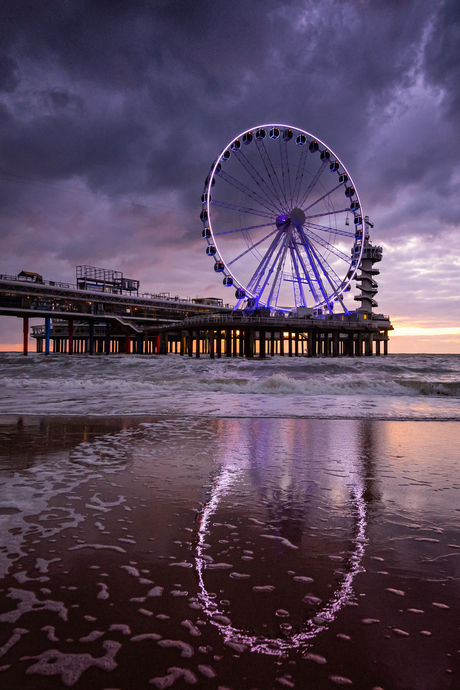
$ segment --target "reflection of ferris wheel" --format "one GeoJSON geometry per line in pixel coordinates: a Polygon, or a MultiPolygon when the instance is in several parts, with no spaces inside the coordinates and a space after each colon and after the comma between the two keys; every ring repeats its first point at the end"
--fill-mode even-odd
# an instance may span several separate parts
{"type": "MultiPolygon", "coordinates": [[[[363,570],[361,564],[365,551],[367,516],[366,502],[363,497],[365,484],[352,463],[350,467],[349,482],[353,520],[355,524],[353,552],[349,556],[347,569],[342,574],[341,581],[327,602],[321,605],[314,618],[305,620],[301,630],[295,633],[286,631],[282,637],[265,636],[241,629],[233,625],[226,615],[227,611],[217,606],[214,594],[209,593],[205,582],[207,570],[218,569],[228,566],[224,563],[209,563],[204,552],[209,546],[208,542],[211,529],[211,520],[217,511],[221,500],[243,476],[245,468],[239,461],[232,461],[229,466],[222,469],[220,475],[214,483],[210,499],[204,507],[199,524],[195,563],[200,591],[199,596],[203,611],[220,631],[225,641],[237,651],[241,652],[248,648],[253,652],[271,655],[284,655],[290,650],[299,649],[306,651],[318,634],[330,626],[343,606],[347,605],[354,596],[353,583],[357,574],[363,570]]],[[[228,600],[225,605],[231,605],[228,600]]]]}
{"type": "Polygon", "coordinates": [[[293,307],[314,307],[331,313],[336,302],[340,303],[345,313],[344,293],[348,290],[359,266],[363,249],[363,214],[357,190],[345,166],[329,148],[306,131],[278,124],[267,124],[244,132],[230,142],[214,163],[206,180],[202,201],[203,236],[207,241],[206,253],[215,259],[214,270],[223,275],[223,285],[236,287],[237,308],[245,304],[250,308],[268,307],[274,310],[288,311],[293,307]],[[355,223],[350,228],[349,216],[355,223]]]}

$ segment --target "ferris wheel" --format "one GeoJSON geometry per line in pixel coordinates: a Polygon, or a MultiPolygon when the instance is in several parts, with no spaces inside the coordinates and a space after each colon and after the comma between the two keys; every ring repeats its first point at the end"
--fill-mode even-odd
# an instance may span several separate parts
{"type": "Polygon", "coordinates": [[[358,193],[349,173],[335,153],[320,140],[304,130],[280,124],[267,124],[242,132],[224,148],[212,166],[206,179],[201,201],[202,236],[207,242],[206,253],[214,262],[214,270],[222,275],[224,286],[236,288],[237,308],[257,309],[263,307],[286,312],[299,307],[312,307],[325,313],[332,313],[335,305],[340,304],[344,312],[348,312],[344,298],[359,267],[363,250],[363,213],[358,193]]]}

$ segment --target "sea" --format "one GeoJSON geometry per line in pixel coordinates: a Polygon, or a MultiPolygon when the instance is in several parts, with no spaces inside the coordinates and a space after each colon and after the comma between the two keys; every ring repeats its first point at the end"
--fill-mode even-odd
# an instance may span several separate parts
{"type": "Polygon", "coordinates": [[[261,360],[145,355],[56,355],[0,353],[0,687],[33,690],[73,687],[84,690],[129,690],[141,688],[212,688],[216,690],[327,689],[342,686],[366,690],[459,690],[460,680],[460,355],[395,355],[354,358],[273,357],[261,360]]]}

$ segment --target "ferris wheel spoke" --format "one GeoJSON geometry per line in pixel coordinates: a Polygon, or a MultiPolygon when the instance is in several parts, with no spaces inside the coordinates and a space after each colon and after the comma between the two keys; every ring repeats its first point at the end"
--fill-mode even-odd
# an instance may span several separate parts
{"type": "Polygon", "coordinates": [[[314,206],[323,200],[327,197],[328,197],[335,191],[340,187],[342,186],[341,183],[337,185],[332,189],[316,200],[306,208],[304,209],[303,209],[305,213],[314,206]]]}
{"type": "Polygon", "coordinates": [[[210,203],[216,206],[239,212],[247,213],[264,217],[269,218],[273,220],[276,214],[260,210],[249,207],[245,207],[240,205],[224,202],[214,199],[212,199],[210,203]]]}
{"type": "Polygon", "coordinates": [[[283,209],[284,211],[288,211],[288,203],[285,192],[282,188],[278,178],[277,174],[263,140],[256,140],[257,147],[274,191],[275,195],[276,195],[281,206],[285,205],[283,209]]]}
{"type": "Polygon", "coordinates": [[[249,187],[222,170],[219,173],[219,177],[252,199],[256,201],[269,211],[276,213],[277,209],[273,207],[272,203],[267,203],[267,201],[256,192],[249,188],[249,187]]]}
{"type": "Polygon", "coordinates": [[[304,275],[306,279],[315,302],[319,301],[318,295],[314,283],[314,279],[310,274],[308,267],[300,250],[301,245],[302,246],[301,242],[294,242],[295,251],[297,254],[299,262],[303,270],[304,275]]]}
{"type": "Polygon", "coordinates": [[[331,276],[331,275],[336,279],[337,283],[337,285],[332,285],[332,282],[331,285],[334,289],[340,290],[339,289],[343,282],[343,280],[341,279],[333,268],[325,258],[326,257],[322,257],[321,262],[323,264],[327,267],[328,271],[328,275],[331,276]]]}
{"type": "MultiPolygon", "coordinates": [[[[286,241],[286,237],[277,248],[276,256],[272,262],[271,259],[274,253],[273,251],[265,265],[263,274],[259,277],[256,288],[255,293],[257,296],[257,304],[259,303],[268,284],[275,268],[282,256],[286,241]],[[268,270],[262,285],[260,285],[265,273],[266,268],[268,270]]],[[[270,306],[271,296],[276,283],[276,278],[268,298],[265,302],[266,306],[270,306]]]]}
{"type": "Polygon", "coordinates": [[[301,209],[310,194],[315,187],[320,178],[322,173],[326,166],[326,159],[321,164],[316,174],[311,181],[306,190],[298,205],[301,209]]]}
{"type": "MultiPolygon", "coordinates": [[[[315,241],[322,247],[327,249],[341,259],[347,263],[350,263],[350,257],[330,243],[325,240],[309,229],[308,230],[308,239],[314,238],[315,241]]],[[[307,237],[304,231],[303,235],[307,237]]]]}
{"type": "Polygon", "coordinates": [[[343,282],[336,273],[324,257],[320,258],[312,244],[311,249],[314,255],[317,262],[320,266],[326,279],[330,285],[333,291],[337,298],[340,302],[343,308],[345,313],[348,313],[348,309],[346,307],[340,294],[340,288],[343,282]],[[337,281],[337,285],[332,281],[331,274],[335,277],[337,281]],[[330,270],[326,270],[325,266],[329,269],[330,270]]]}
{"type": "Polygon", "coordinates": [[[248,290],[252,292],[256,292],[258,288],[259,284],[262,279],[264,274],[267,267],[270,263],[272,257],[278,245],[283,233],[283,227],[277,231],[277,232],[275,237],[267,250],[260,263],[250,280],[248,284],[248,290]]]}
{"type": "MultiPolygon", "coordinates": [[[[277,232],[277,231],[276,227],[272,232],[268,234],[263,238],[256,243],[252,245],[238,256],[228,263],[227,262],[227,267],[231,266],[244,256],[253,250],[253,249],[261,244],[269,238],[275,233],[277,232]]],[[[260,226],[258,227],[262,227],[264,226],[260,226]]]]}
{"type": "Polygon", "coordinates": [[[312,218],[318,218],[326,216],[335,215],[341,213],[350,212],[350,208],[343,208],[345,209],[334,210],[321,213],[312,215],[306,216],[307,221],[312,218]]]}
{"type": "Polygon", "coordinates": [[[265,195],[270,206],[278,211],[282,210],[280,206],[273,203],[273,192],[270,188],[267,183],[254,166],[241,150],[235,153],[235,157],[243,166],[259,188],[265,195]]]}
{"type": "Polygon", "coordinates": [[[290,244],[292,232],[292,225],[287,229],[286,237],[278,255],[280,257],[273,263],[272,272],[276,263],[277,265],[276,272],[269,295],[267,304],[277,304],[277,301],[279,293],[284,266],[288,249],[290,244]]]}
{"type": "Polygon", "coordinates": [[[355,238],[355,233],[348,231],[341,230],[328,226],[324,226],[317,224],[308,222],[307,226],[308,228],[312,227],[318,230],[323,231],[329,233],[331,232],[335,234],[345,236],[351,238],[355,238]]]}
{"type": "Polygon", "coordinates": [[[303,286],[303,282],[301,277],[297,260],[296,255],[296,248],[294,244],[290,241],[289,249],[291,258],[291,262],[293,267],[296,280],[294,283],[294,292],[295,302],[296,306],[306,306],[306,301],[303,286]]]}
{"type": "Polygon", "coordinates": [[[293,196],[292,199],[293,203],[296,203],[300,194],[300,190],[305,170],[306,163],[309,150],[307,146],[303,146],[301,154],[299,164],[297,168],[296,179],[295,179],[293,196]]]}
{"type": "Polygon", "coordinates": [[[322,271],[324,276],[334,292],[336,292],[340,286],[341,282],[342,282],[336,273],[329,264],[325,258],[319,255],[319,253],[314,246],[313,243],[310,243],[311,250],[315,258],[316,262],[320,267],[322,271]],[[337,284],[334,283],[331,276],[334,276],[337,280],[337,284]],[[327,266],[329,270],[325,270],[327,266]]]}
{"type": "Polygon", "coordinates": [[[286,190],[288,199],[292,201],[292,196],[290,175],[288,154],[287,147],[287,143],[284,138],[280,138],[280,154],[282,173],[283,188],[286,190]]]}
{"type": "Polygon", "coordinates": [[[314,274],[321,293],[323,297],[329,308],[329,302],[328,297],[326,292],[319,272],[315,262],[310,241],[301,229],[299,233],[302,240],[302,245],[305,250],[310,264],[312,268],[314,274]]]}
{"type": "Polygon", "coordinates": [[[239,228],[227,231],[217,232],[219,233],[214,233],[213,232],[214,236],[219,236],[226,235],[239,232],[245,232],[250,230],[262,228],[271,226],[274,224],[272,223],[267,223],[265,224],[249,226],[244,228],[239,228]]]}

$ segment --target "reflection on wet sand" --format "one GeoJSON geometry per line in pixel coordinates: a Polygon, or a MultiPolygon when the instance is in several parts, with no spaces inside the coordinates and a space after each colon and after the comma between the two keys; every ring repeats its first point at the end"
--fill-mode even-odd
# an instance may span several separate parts
{"type": "MultiPolygon", "coordinates": [[[[232,625],[225,615],[226,611],[216,605],[214,596],[210,596],[205,583],[207,569],[224,569],[226,564],[211,562],[206,552],[213,519],[218,511],[221,500],[229,497],[238,484],[252,483],[265,507],[268,523],[252,519],[270,533],[259,536],[280,541],[285,548],[300,549],[303,533],[308,527],[307,519],[320,492],[318,486],[321,475],[311,454],[318,445],[306,442],[305,431],[316,431],[315,425],[288,426],[284,429],[287,433],[276,441],[283,445],[283,453],[276,462],[269,439],[264,431],[270,431],[271,425],[265,421],[259,420],[246,428],[247,434],[238,440],[240,445],[246,451],[240,459],[230,459],[222,465],[219,475],[215,478],[211,496],[201,512],[195,563],[200,585],[200,600],[211,622],[220,629],[226,643],[238,650],[245,649],[266,654],[281,655],[296,648],[305,653],[311,645],[311,640],[328,627],[342,607],[354,601],[353,581],[357,573],[362,571],[361,563],[366,541],[367,500],[375,500],[375,494],[366,482],[369,478],[369,459],[370,429],[362,429],[363,423],[358,424],[358,433],[343,441],[338,480],[327,489],[340,496],[346,490],[349,497],[347,509],[350,517],[350,529],[349,540],[354,546],[341,565],[340,579],[327,601],[316,611],[316,615],[304,621],[303,629],[294,633],[290,624],[282,624],[283,638],[265,637],[261,634],[253,635],[232,625]],[[310,457],[302,457],[304,448],[310,451],[310,457]]],[[[313,582],[312,577],[294,576],[294,581],[313,582]]],[[[272,591],[274,586],[255,587],[255,591],[272,591]]],[[[285,609],[279,609],[277,613],[280,617],[291,617],[285,609]]],[[[323,438],[322,451],[327,453],[329,449],[323,438]]],[[[311,596],[308,603],[320,603],[319,599],[311,596]]]]}
{"type": "Polygon", "coordinates": [[[460,443],[460,431],[451,423],[419,424],[358,420],[246,419],[184,420],[152,417],[126,420],[4,419],[0,429],[2,440],[0,486],[0,567],[4,578],[0,595],[0,677],[8,686],[31,690],[77,685],[87,690],[192,684],[240,690],[283,686],[324,688],[352,682],[358,688],[457,688],[460,557],[459,511],[460,471],[450,447],[460,443]]]}

